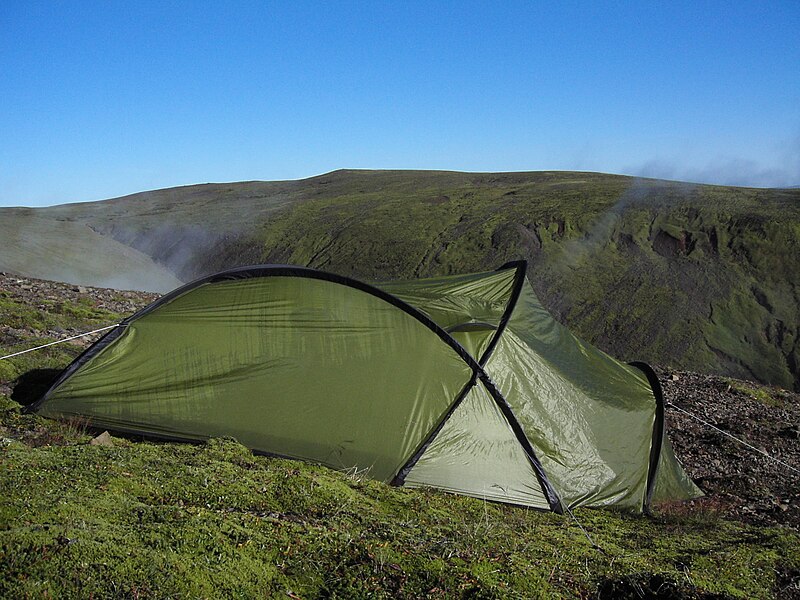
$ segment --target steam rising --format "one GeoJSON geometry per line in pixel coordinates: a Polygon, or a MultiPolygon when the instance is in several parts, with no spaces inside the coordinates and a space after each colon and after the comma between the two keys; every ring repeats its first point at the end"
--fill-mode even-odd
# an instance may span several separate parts
{"type": "Polygon", "coordinates": [[[757,161],[739,157],[721,157],[699,167],[688,165],[679,160],[657,158],[626,170],[638,176],[724,185],[773,188],[795,187],[800,185],[800,131],[793,139],[783,144],[780,150],[778,164],[773,167],[766,167],[757,161]]]}
{"type": "MultiPolygon", "coordinates": [[[[637,205],[655,205],[656,201],[665,202],[663,184],[657,185],[642,179],[635,179],[614,205],[596,219],[583,238],[569,240],[562,244],[560,251],[553,260],[553,265],[575,269],[584,264],[606,244],[614,239],[614,234],[621,223],[624,214],[629,207],[637,205]]],[[[676,183],[667,183],[672,197],[688,195],[695,186],[691,184],[676,183]]]]}

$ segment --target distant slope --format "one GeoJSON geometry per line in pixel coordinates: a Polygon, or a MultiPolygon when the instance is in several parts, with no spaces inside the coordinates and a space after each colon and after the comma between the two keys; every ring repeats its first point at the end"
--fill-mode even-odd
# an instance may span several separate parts
{"type": "MultiPolygon", "coordinates": [[[[338,171],[301,181],[202,185],[148,192],[114,200],[41,209],[42,218],[69,219],[148,256],[184,281],[225,267],[262,262],[300,264],[370,279],[390,279],[495,268],[509,259],[528,258],[531,276],[544,303],[580,336],[623,359],[642,359],[683,368],[733,375],[800,389],[800,190],[770,190],[687,184],[593,173],[551,172],[485,174],[423,171],[338,171]]],[[[0,221],[14,227],[19,215],[0,209],[0,221]]],[[[66,232],[60,245],[66,249],[74,242],[66,232]]]]}
{"type": "Polygon", "coordinates": [[[0,253],[0,271],[15,273],[37,278],[58,280],[76,284],[91,285],[101,284],[112,288],[160,291],[167,291],[181,284],[180,280],[165,267],[156,263],[148,256],[137,250],[98,233],[85,223],[54,219],[47,214],[31,209],[5,209],[0,220],[0,238],[2,242],[0,253]]]}

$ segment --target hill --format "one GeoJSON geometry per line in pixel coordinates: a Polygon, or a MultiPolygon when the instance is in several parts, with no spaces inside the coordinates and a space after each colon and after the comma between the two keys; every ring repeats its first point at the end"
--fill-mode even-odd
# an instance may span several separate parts
{"type": "MultiPolygon", "coordinates": [[[[695,371],[724,374],[800,390],[800,228],[800,190],[740,188],[692,184],[591,173],[549,172],[485,174],[421,171],[340,171],[299,181],[211,184],[148,192],[107,201],[32,209],[37,219],[84,225],[104,239],[140,253],[184,281],[225,267],[264,262],[301,264],[367,279],[388,279],[491,269],[513,258],[529,259],[530,276],[543,303],[577,334],[622,359],[640,359],[695,371]]],[[[0,249],[0,270],[33,275],[32,265],[43,265],[47,257],[0,249]]],[[[32,240],[43,234],[25,225],[13,209],[0,209],[0,221],[32,240]]],[[[68,232],[48,232],[48,248],[70,255],[76,239],[68,232]]],[[[81,279],[80,283],[105,284],[108,272],[120,272],[117,267],[81,279]]],[[[155,276],[148,288],[161,291],[167,288],[155,276]]]]}
{"type": "MultiPolygon", "coordinates": [[[[254,456],[232,439],[214,439],[199,445],[160,443],[113,436],[93,445],[96,434],[80,421],[56,422],[21,413],[19,403],[28,403],[89,342],[78,340],[0,362],[0,597],[269,597],[280,598],[349,597],[402,598],[630,598],[703,599],[800,597],[800,494],[790,472],[686,417],[674,407],[695,412],[758,445],[796,468],[800,467],[798,395],[746,382],[661,370],[672,439],[677,455],[709,496],[686,505],[663,507],[651,518],[598,510],[576,509],[575,518],[430,491],[395,488],[361,477],[299,462],[254,456]]],[[[112,323],[154,299],[154,295],[92,288],[0,275],[0,355],[112,323]]]]}

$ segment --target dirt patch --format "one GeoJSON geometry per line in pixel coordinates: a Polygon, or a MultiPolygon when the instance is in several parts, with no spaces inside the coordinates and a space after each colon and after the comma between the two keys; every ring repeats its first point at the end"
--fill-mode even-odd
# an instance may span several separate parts
{"type": "Polygon", "coordinates": [[[688,473],[706,494],[705,498],[694,501],[684,508],[718,512],[722,516],[760,525],[782,525],[800,529],[800,405],[800,394],[748,382],[687,372],[658,369],[665,395],[667,431],[679,459],[688,473]],[[680,411],[686,411],[721,430],[717,430],[680,411]],[[752,446],[752,449],[725,434],[730,434],[752,446]],[[769,459],[762,451],[777,460],[769,459]]]}
{"type": "Polygon", "coordinates": [[[663,230],[659,230],[654,239],[652,245],[653,250],[660,255],[669,258],[673,258],[690,253],[694,246],[694,242],[690,234],[684,231],[678,239],[663,230]]]}

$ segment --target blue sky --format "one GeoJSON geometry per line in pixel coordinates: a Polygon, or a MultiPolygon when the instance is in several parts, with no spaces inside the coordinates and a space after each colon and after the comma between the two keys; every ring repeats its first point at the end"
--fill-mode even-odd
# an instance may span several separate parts
{"type": "Polygon", "coordinates": [[[41,2],[5,0],[0,3],[0,205],[42,205],[107,198],[145,190],[200,182],[302,178],[339,168],[453,169],[474,171],[589,170],[742,185],[779,186],[800,184],[800,2],[632,2],[628,3],[444,2],[41,2]]]}

